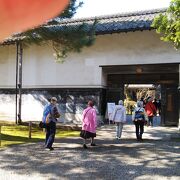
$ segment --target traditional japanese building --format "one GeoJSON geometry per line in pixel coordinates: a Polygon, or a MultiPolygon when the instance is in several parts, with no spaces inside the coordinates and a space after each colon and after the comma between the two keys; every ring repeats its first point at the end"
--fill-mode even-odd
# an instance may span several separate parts
{"type": "MultiPolygon", "coordinates": [[[[99,22],[96,26],[96,40],[93,46],[86,48],[80,53],[72,53],[66,58],[64,63],[56,63],[53,56],[53,50],[48,46],[38,46],[34,45],[23,49],[22,68],[22,120],[40,120],[42,114],[43,106],[47,103],[47,99],[52,96],[57,96],[60,110],[64,118],[70,121],[81,121],[81,112],[90,98],[95,101],[99,117],[103,119],[105,112],[107,102],[118,102],[118,100],[124,98],[124,84],[156,84],[161,85],[162,125],[178,125],[179,121],[179,93],[178,88],[179,86],[180,52],[174,49],[170,43],[166,43],[160,40],[160,37],[151,26],[152,21],[156,15],[166,10],[162,9],[159,10],[154,10],[121,14],[85,19],[76,19],[65,21],[56,26],[75,26],[83,22],[92,24],[96,18],[99,22]]],[[[0,46],[0,120],[6,120],[15,119],[16,69],[16,64],[17,48],[14,39],[9,39],[7,45],[0,46]]]]}

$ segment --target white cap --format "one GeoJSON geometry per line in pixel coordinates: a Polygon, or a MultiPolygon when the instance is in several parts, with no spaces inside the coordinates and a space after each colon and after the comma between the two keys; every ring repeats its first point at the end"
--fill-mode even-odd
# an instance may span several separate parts
{"type": "Polygon", "coordinates": [[[57,103],[57,98],[56,97],[52,97],[51,99],[52,101],[56,101],[57,103]]]}
{"type": "Polygon", "coordinates": [[[137,107],[143,107],[143,102],[141,101],[137,101],[137,107]]]}
{"type": "Polygon", "coordinates": [[[121,100],[119,100],[118,104],[121,105],[123,105],[123,101],[121,100]]]}

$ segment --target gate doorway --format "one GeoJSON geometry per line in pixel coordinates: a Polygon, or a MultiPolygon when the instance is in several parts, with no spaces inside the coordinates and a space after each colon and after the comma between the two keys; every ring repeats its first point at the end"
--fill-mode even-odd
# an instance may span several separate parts
{"type": "Polygon", "coordinates": [[[124,89],[126,84],[152,84],[157,86],[160,85],[161,87],[161,125],[166,126],[177,126],[179,121],[179,100],[178,95],[179,73],[179,64],[151,64],[149,65],[119,65],[105,66],[101,66],[102,68],[103,74],[107,80],[106,98],[106,102],[114,102],[117,104],[119,99],[125,100],[124,89]]]}
{"type": "Polygon", "coordinates": [[[153,101],[152,101],[156,108],[156,113],[153,119],[154,119],[154,126],[158,126],[161,125],[161,87],[160,85],[148,84],[125,84],[124,87],[124,105],[126,108],[127,118],[127,122],[128,124],[132,124],[132,114],[136,106],[137,102],[137,101],[141,101],[143,104],[143,108],[145,108],[147,102],[147,100],[150,96],[153,101]]]}

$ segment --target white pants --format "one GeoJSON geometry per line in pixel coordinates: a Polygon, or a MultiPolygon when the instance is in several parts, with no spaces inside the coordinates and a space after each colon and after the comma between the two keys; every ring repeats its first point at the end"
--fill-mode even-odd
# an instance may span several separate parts
{"type": "Polygon", "coordinates": [[[121,122],[116,122],[116,137],[117,137],[121,138],[123,126],[123,123],[121,122]]]}

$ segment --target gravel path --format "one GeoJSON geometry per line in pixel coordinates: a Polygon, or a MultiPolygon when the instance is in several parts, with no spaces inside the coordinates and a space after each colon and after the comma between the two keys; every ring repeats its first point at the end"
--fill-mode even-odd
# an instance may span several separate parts
{"type": "Polygon", "coordinates": [[[0,149],[0,179],[5,180],[27,180],[31,179],[36,180],[54,180],[58,179],[77,180],[81,179],[116,180],[145,180],[143,179],[152,180],[180,180],[180,139],[178,139],[179,135],[176,128],[166,128],[158,127],[145,129],[146,133],[144,135],[145,140],[142,142],[138,142],[133,138],[135,137],[134,128],[132,125],[126,125],[124,128],[123,136],[121,140],[115,140],[114,125],[100,127],[96,141],[98,146],[94,147],[90,147],[86,150],[82,149],[81,139],[79,138],[56,139],[56,143],[54,144],[55,150],[53,151],[48,151],[43,148],[43,143],[16,145],[4,149],[0,149]]]}

